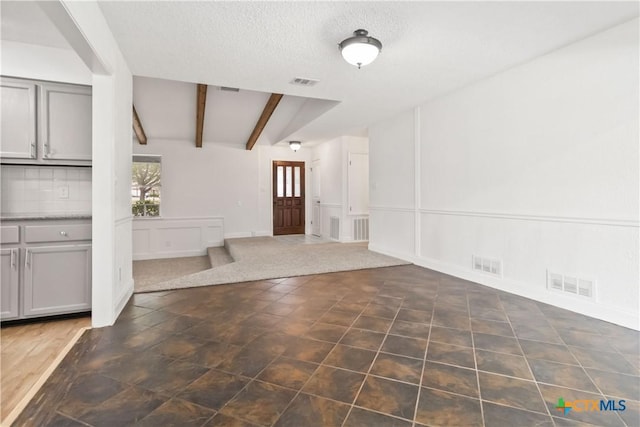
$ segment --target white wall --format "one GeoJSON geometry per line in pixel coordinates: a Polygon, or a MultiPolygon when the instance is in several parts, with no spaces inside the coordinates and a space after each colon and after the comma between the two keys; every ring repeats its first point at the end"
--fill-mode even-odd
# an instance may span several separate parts
{"type": "Polygon", "coordinates": [[[205,255],[208,247],[222,246],[224,242],[224,217],[207,217],[205,218],[175,218],[171,219],[163,218],[136,218],[133,222],[132,232],[133,246],[133,260],[139,260],[183,257],[205,255]]]}
{"type": "MultiPolygon", "coordinates": [[[[303,147],[295,153],[287,147],[257,145],[251,152],[239,147],[204,142],[202,148],[196,148],[193,141],[167,140],[156,140],[150,139],[146,146],[134,143],[133,154],[150,154],[162,156],[161,176],[161,218],[146,221],[184,221],[196,218],[200,220],[223,220],[225,238],[273,235],[272,211],[272,161],[279,160],[304,161],[308,178],[311,150],[303,147]]],[[[306,197],[306,214],[307,230],[310,220],[310,180],[306,179],[305,185],[306,197]]],[[[199,244],[181,251],[181,256],[188,256],[198,252],[205,253],[199,244]]]]}
{"type": "Polygon", "coordinates": [[[416,148],[414,115],[411,110],[369,129],[370,169],[370,249],[396,253],[405,257],[413,255],[416,250],[415,240],[416,230],[417,204],[415,198],[415,166],[416,148]]]}
{"type": "Polygon", "coordinates": [[[1,40],[0,47],[2,54],[2,61],[0,61],[0,74],[7,76],[89,85],[92,81],[91,72],[73,50],[34,45],[5,40],[1,40]]]}
{"type": "Polygon", "coordinates": [[[93,95],[93,144],[92,191],[93,195],[92,210],[93,248],[92,325],[96,327],[112,325],[133,292],[132,263],[132,239],[130,201],[132,121],[132,75],[96,1],[85,2],[61,1],[65,13],[58,15],[65,26],[69,16],[78,29],[71,31],[77,45],[86,47],[82,55],[95,70],[92,77],[93,95]]]}
{"type": "Polygon", "coordinates": [[[437,270],[639,330],[640,273],[639,238],[639,112],[638,19],[573,44],[416,108],[370,128],[372,224],[370,248],[407,259],[437,270]],[[546,289],[546,270],[598,281],[596,300],[555,293],[546,289]],[[503,260],[503,278],[471,271],[472,254],[503,260]]]}
{"type": "MultiPolygon", "coordinates": [[[[367,217],[369,213],[351,215],[349,211],[349,194],[348,190],[349,168],[349,157],[351,153],[368,154],[369,150],[369,143],[367,138],[361,137],[343,136],[325,142],[314,147],[312,156],[314,161],[319,161],[320,169],[319,173],[314,174],[312,179],[320,179],[321,237],[330,238],[330,217],[338,217],[340,222],[340,233],[339,240],[344,242],[353,240],[352,231],[352,220],[357,217],[367,217]]],[[[363,193],[368,193],[368,180],[363,180],[361,184],[363,193]]]]}
{"type": "MultiPolygon", "coordinates": [[[[330,218],[335,217],[342,218],[343,210],[343,196],[342,185],[344,178],[343,172],[342,151],[342,138],[341,137],[325,142],[313,147],[313,158],[316,169],[311,175],[311,179],[318,179],[320,182],[320,192],[319,197],[320,205],[320,234],[323,238],[330,239],[330,218]]],[[[342,226],[341,229],[341,234],[340,238],[342,238],[342,226]]]]}

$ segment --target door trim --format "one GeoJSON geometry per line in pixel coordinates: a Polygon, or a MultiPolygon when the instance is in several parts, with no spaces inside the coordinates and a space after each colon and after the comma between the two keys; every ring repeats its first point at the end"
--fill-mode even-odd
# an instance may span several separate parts
{"type": "MultiPolygon", "coordinates": [[[[272,206],[271,210],[272,214],[272,235],[306,234],[306,196],[305,161],[276,160],[272,160],[272,206]],[[295,186],[292,182],[291,194],[290,198],[286,196],[286,187],[283,181],[283,197],[277,197],[278,185],[277,168],[281,166],[284,167],[300,167],[300,195],[295,197],[295,186]],[[293,206],[298,206],[299,213],[299,225],[283,226],[277,226],[278,222],[278,206],[291,206],[293,211],[293,206]]],[[[295,176],[292,169],[292,177],[296,177],[295,176]]]]}

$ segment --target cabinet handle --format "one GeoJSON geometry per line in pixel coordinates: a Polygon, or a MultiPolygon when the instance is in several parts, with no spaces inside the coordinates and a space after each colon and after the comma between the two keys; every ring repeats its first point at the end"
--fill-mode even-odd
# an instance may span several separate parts
{"type": "Polygon", "coordinates": [[[31,158],[35,158],[36,156],[35,151],[36,147],[35,142],[32,141],[31,143],[30,152],[31,158]]]}
{"type": "Polygon", "coordinates": [[[50,153],[50,149],[49,144],[50,143],[46,142],[44,144],[44,152],[43,156],[46,157],[48,157],[50,153]]]}
{"type": "Polygon", "coordinates": [[[11,268],[14,269],[16,268],[16,249],[11,249],[11,268]]]}
{"type": "Polygon", "coordinates": [[[68,236],[68,233],[65,231],[60,231],[60,235],[66,237],[68,236]]]}
{"type": "Polygon", "coordinates": [[[25,252],[25,268],[29,268],[31,264],[31,262],[30,258],[31,254],[29,249],[26,249],[25,252]]]}

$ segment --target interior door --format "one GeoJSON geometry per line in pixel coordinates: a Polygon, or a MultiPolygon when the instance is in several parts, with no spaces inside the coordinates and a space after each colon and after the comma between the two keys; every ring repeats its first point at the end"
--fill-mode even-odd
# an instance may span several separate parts
{"type": "Polygon", "coordinates": [[[313,160],[311,171],[312,187],[312,222],[311,226],[313,235],[321,236],[321,212],[320,189],[321,175],[320,160],[313,160]]]}
{"type": "Polygon", "coordinates": [[[305,234],[305,162],[273,161],[273,235],[298,234],[305,234]]]}

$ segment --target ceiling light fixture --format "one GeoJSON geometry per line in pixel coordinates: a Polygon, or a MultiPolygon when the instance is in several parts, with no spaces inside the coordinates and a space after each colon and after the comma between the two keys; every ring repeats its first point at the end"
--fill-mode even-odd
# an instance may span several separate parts
{"type": "Polygon", "coordinates": [[[372,37],[368,36],[368,31],[363,29],[354,30],[353,36],[344,40],[338,45],[344,59],[349,63],[356,66],[360,69],[362,66],[367,65],[375,60],[382,48],[382,45],[380,41],[372,37]]]}
{"type": "Polygon", "coordinates": [[[289,143],[289,147],[295,152],[299,149],[301,148],[301,142],[299,141],[290,141],[289,143]]]}

